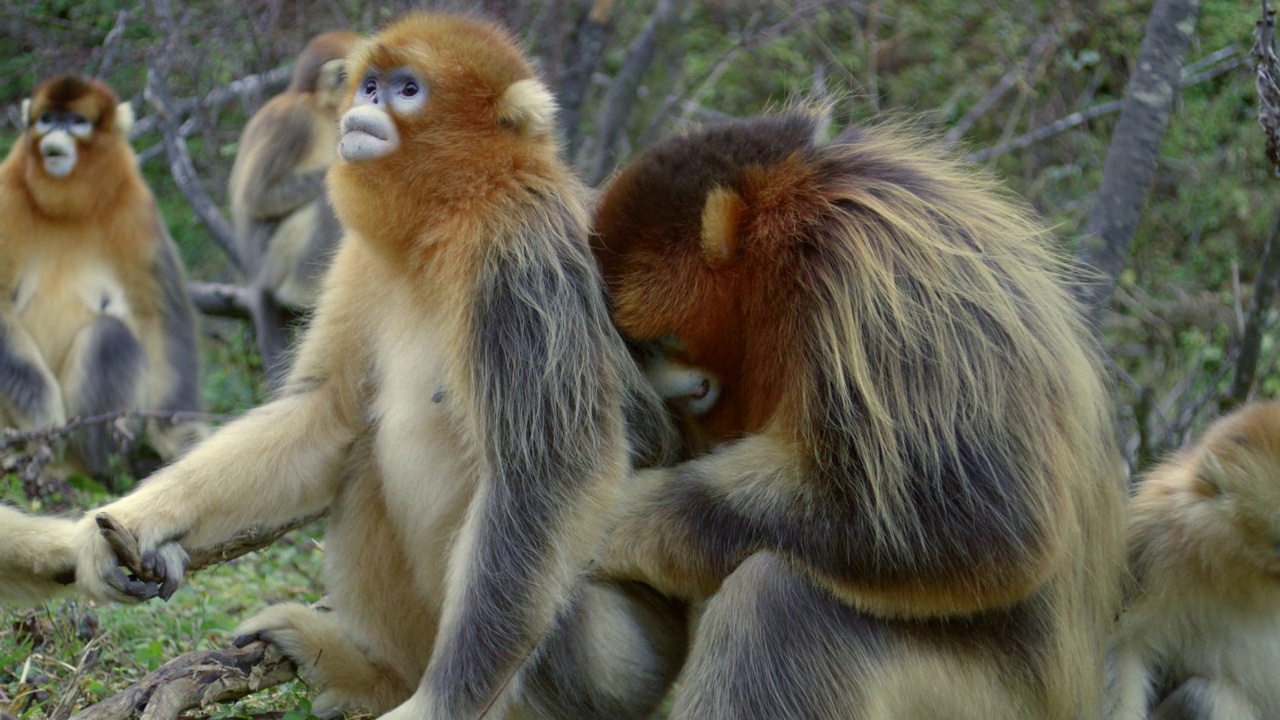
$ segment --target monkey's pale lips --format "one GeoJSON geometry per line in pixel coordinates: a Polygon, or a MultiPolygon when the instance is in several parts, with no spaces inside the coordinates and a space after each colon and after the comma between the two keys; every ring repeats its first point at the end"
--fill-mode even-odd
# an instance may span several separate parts
{"type": "Polygon", "coordinates": [[[397,149],[399,142],[398,133],[390,116],[384,111],[374,106],[364,105],[350,109],[342,118],[341,127],[342,135],[338,150],[343,160],[349,162],[358,162],[376,159],[389,154],[397,149]]]}
{"type": "Polygon", "coordinates": [[[57,131],[46,136],[39,144],[39,149],[42,156],[45,170],[49,175],[60,178],[69,175],[74,168],[77,158],[75,143],[65,131],[57,131]]]}

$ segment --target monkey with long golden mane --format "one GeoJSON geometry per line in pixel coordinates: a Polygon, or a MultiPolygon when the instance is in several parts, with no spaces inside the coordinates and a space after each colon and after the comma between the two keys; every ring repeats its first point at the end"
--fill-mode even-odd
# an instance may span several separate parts
{"type": "MultiPolygon", "coordinates": [[[[662,463],[678,441],[660,399],[645,382],[611,324],[588,240],[586,191],[560,158],[554,123],[555,102],[507,32],[489,23],[454,15],[410,14],[359,46],[351,56],[337,160],[328,172],[329,196],[346,231],[287,381],[277,398],[237,419],[125,497],[102,508],[137,538],[146,566],[163,574],[170,593],[184,574],[184,553],[215,545],[252,526],[273,526],[329,508],[324,569],[330,613],[295,604],[270,606],[237,629],[237,642],[265,639],[297,663],[301,676],[318,689],[317,711],[366,709],[396,717],[469,718],[520,713],[527,717],[643,717],[661,698],[685,651],[678,609],[635,585],[582,582],[615,494],[634,463],[662,463]]],[[[137,599],[90,513],[80,528],[76,582],[98,598],[137,599]]]]}
{"type": "Polygon", "coordinates": [[[630,164],[607,187],[597,213],[594,244],[618,328],[681,415],[690,445],[710,450],[674,467],[641,471],[625,487],[613,531],[598,560],[602,575],[640,580],[671,596],[705,603],[677,691],[673,718],[1079,718],[1097,716],[1105,634],[1116,608],[1122,485],[1098,354],[1046,229],[993,182],[924,144],[880,128],[852,128],[829,143],[819,139],[817,115],[795,111],[695,131],[656,145],[630,164]]]}
{"type": "Polygon", "coordinates": [[[1130,502],[1127,541],[1131,585],[1115,636],[1111,659],[1111,720],[1181,719],[1186,720],[1257,720],[1280,717],[1280,402],[1255,402],[1214,422],[1197,444],[1178,452],[1143,475],[1130,502]]]}
{"type": "MultiPolygon", "coordinates": [[[[24,129],[0,169],[0,425],[26,430],[121,410],[192,411],[199,410],[199,370],[194,309],[187,295],[181,262],[126,138],[134,115],[103,82],[65,74],[43,82],[23,106],[24,129]]],[[[120,450],[107,423],[87,425],[73,434],[69,466],[100,477],[110,475],[109,459],[120,450]]],[[[191,421],[175,423],[148,420],[146,435],[165,461],[205,434],[202,424],[191,421]]]]}

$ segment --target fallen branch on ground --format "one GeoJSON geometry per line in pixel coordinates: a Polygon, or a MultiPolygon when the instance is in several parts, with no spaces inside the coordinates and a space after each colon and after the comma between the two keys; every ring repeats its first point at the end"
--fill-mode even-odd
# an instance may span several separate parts
{"type": "Polygon", "coordinates": [[[173,720],[185,710],[202,708],[212,703],[231,702],[261,690],[284,683],[297,677],[294,664],[267,643],[258,641],[241,648],[190,652],[175,658],[119,693],[76,714],[71,720],[126,720],[136,717],[146,720],[173,720]]]}

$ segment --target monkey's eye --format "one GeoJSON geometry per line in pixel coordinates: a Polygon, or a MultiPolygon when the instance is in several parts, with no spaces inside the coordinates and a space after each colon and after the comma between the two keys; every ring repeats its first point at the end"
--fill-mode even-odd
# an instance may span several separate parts
{"type": "Polygon", "coordinates": [[[37,134],[42,135],[48,134],[55,129],[56,117],[54,113],[50,112],[44,112],[36,119],[35,126],[35,130],[37,134]]]}
{"type": "Polygon", "coordinates": [[[368,76],[361,82],[359,93],[363,100],[376,102],[377,98],[378,86],[377,79],[372,76],[368,76]]]}
{"type": "Polygon", "coordinates": [[[428,88],[415,73],[405,68],[401,68],[393,72],[390,77],[392,92],[389,102],[395,111],[404,114],[414,113],[422,108],[426,101],[428,88]]]}
{"type": "Polygon", "coordinates": [[[71,119],[70,131],[75,137],[86,138],[91,134],[92,128],[92,123],[87,119],[78,115],[73,115],[71,119]]]}

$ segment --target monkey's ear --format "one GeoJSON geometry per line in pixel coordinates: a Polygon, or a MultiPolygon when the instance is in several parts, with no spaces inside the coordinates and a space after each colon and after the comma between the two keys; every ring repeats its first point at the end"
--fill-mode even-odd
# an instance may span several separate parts
{"type": "Polygon", "coordinates": [[[716,187],[709,193],[702,212],[701,235],[701,246],[704,259],[712,267],[718,267],[730,262],[735,258],[738,249],[741,219],[746,208],[745,203],[737,193],[730,189],[716,187]]]}
{"type": "Polygon", "coordinates": [[[1193,487],[1197,493],[1207,498],[1216,498],[1224,493],[1222,482],[1227,478],[1227,472],[1218,457],[1212,452],[1205,452],[1196,471],[1193,487]]]}
{"type": "Polygon", "coordinates": [[[32,102],[30,98],[23,98],[21,105],[21,111],[20,126],[23,131],[26,131],[31,125],[30,113],[32,102]]]}
{"type": "Polygon", "coordinates": [[[115,131],[126,138],[133,125],[135,118],[133,109],[130,102],[126,101],[118,104],[115,110],[115,117],[114,119],[115,131]]]}
{"type": "Polygon", "coordinates": [[[503,125],[527,135],[535,135],[548,132],[552,129],[557,109],[555,99],[543,84],[533,79],[524,79],[511,84],[503,94],[499,111],[499,122],[503,125]]]}

